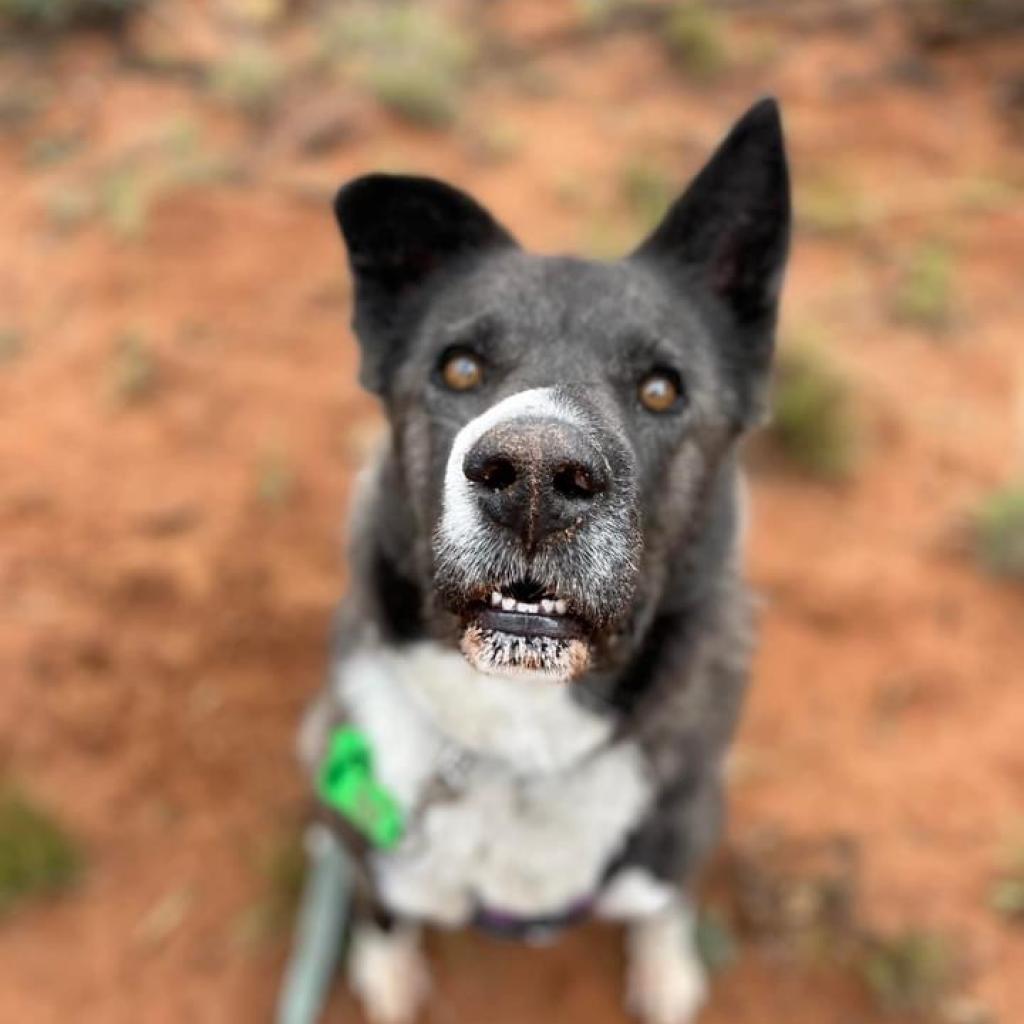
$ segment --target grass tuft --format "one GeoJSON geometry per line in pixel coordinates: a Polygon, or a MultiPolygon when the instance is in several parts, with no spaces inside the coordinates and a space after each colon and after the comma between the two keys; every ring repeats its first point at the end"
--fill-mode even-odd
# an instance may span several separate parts
{"type": "Polygon", "coordinates": [[[281,508],[287,504],[295,492],[296,480],[295,472],[286,452],[281,446],[275,445],[262,452],[257,462],[255,487],[257,498],[262,505],[276,509],[281,508]]]}
{"type": "Polygon", "coordinates": [[[26,900],[54,895],[66,889],[79,876],[82,860],[80,850],[68,834],[48,812],[8,784],[0,788],[0,915],[4,915],[26,900]]]}
{"type": "Polygon", "coordinates": [[[273,50],[266,45],[253,41],[236,48],[209,69],[208,85],[214,96],[222,102],[239,110],[253,119],[264,119],[271,114],[286,77],[286,70],[273,50]]]}
{"type": "Polygon", "coordinates": [[[847,182],[832,173],[809,179],[797,189],[795,204],[797,224],[811,234],[827,237],[842,237],[856,234],[868,227],[872,219],[863,195],[847,182]]]}
{"type": "Polygon", "coordinates": [[[859,446],[849,387],[844,377],[827,360],[820,350],[803,343],[781,351],[777,362],[772,417],[767,433],[771,445],[797,469],[817,478],[836,481],[847,478],[854,469],[859,446]]]}
{"type": "Polygon", "coordinates": [[[8,327],[0,328],[0,365],[13,361],[24,352],[24,338],[18,330],[8,327]]]}
{"type": "Polygon", "coordinates": [[[159,368],[155,355],[143,336],[136,332],[127,332],[116,340],[111,375],[111,389],[114,399],[121,404],[137,404],[151,398],[156,391],[159,383],[159,368]]]}
{"type": "Polygon", "coordinates": [[[698,953],[705,967],[711,972],[721,972],[734,964],[739,957],[738,941],[731,927],[721,914],[710,908],[703,908],[696,924],[695,941],[698,953]]]}
{"type": "Polygon", "coordinates": [[[730,62],[725,27],[721,16],[703,3],[692,0],[685,0],[676,5],[669,13],[663,25],[662,38],[674,62],[684,71],[698,78],[708,80],[715,78],[727,69],[730,62]]]}
{"type": "Polygon", "coordinates": [[[132,163],[125,163],[110,170],[103,175],[98,184],[97,210],[116,234],[123,238],[137,238],[145,231],[152,199],[153,183],[143,171],[132,163]]]}
{"type": "Polygon", "coordinates": [[[948,940],[944,937],[927,931],[912,929],[887,936],[872,936],[867,940],[858,964],[860,974],[881,1010],[892,1013],[931,1013],[941,1007],[953,988],[956,973],[955,962],[948,940]]]}
{"type": "Polygon", "coordinates": [[[955,315],[954,284],[955,272],[954,263],[949,249],[943,244],[932,242],[921,245],[909,255],[893,297],[892,314],[897,321],[938,334],[946,332],[952,327],[955,315]]]}
{"type": "Polygon", "coordinates": [[[991,888],[989,902],[992,909],[1002,917],[1016,924],[1024,924],[1024,840],[1011,849],[1004,869],[991,888]]]}
{"type": "Polygon", "coordinates": [[[458,114],[466,74],[473,57],[474,46],[463,30],[427,6],[406,2],[381,7],[365,4],[354,5],[338,12],[329,25],[326,33],[328,53],[385,107],[406,120],[425,127],[440,128],[451,126],[458,114]]]}
{"type": "Polygon", "coordinates": [[[151,0],[0,0],[0,21],[22,30],[52,32],[86,26],[119,28],[134,14],[139,13],[151,0]]]}
{"type": "Polygon", "coordinates": [[[977,512],[975,522],[975,537],[978,556],[987,569],[997,575],[1024,580],[1024,485],[1014,485],[999,491],[989,497],[977,512]]]}

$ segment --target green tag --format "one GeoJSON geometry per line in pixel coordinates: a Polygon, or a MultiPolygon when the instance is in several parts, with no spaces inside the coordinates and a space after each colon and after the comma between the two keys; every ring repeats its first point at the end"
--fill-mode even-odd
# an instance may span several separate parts
{"type": "Polygon", "coordinates": [[[352,726],[342,726],[333,732],[327,753],[321,765],[318,781],[318,792],[323,801],[343,816],[375,846],[385,849],[393,848],[400,840],[403,832],[402,812],[395,798],[374,776],[372,749],[364,732],[352,726]]]}

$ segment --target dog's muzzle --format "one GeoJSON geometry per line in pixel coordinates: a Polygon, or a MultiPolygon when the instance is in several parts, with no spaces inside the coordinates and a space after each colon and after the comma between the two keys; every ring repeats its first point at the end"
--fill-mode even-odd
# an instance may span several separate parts
{"type": "Polygon", "coordinates": [[[435,546],[438,586],[448,605],[463,621],[462,650],[473,665],[489,673],[512,675],[536,674],[565,681],[581,674],[589,664],[595,639],[631,594],[638,545],[631,478],[616,467],[601,443],[601,433],[555,389],[540,389],[513,395],[465,426],[455,439],[446,471],[444,513],[435,546]]]}

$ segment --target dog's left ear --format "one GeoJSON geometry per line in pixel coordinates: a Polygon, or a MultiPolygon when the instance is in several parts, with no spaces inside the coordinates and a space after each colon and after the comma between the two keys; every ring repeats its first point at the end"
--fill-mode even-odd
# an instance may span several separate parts
{"type": "Polygon", "coordinates": [[[632,255],[634,259],[651,260],[707,287],[727,308],[740,326],[772,329],[788,251],[790,230],[790,188],[780,115],[776,100],[768,98],[757,103],[739,120],[686,191],[671,207],[660,224],[632,255]]]}
{"type": "Polygon", "coordinates": [[[338,191],[333,208],[347,247],[355,285],[354,328],[362,348],[361,380],[365,387],[383,393],[389,370],[401,353],[420,298],[430,283],[446,273],[457,273],[470,259],[487,251],[517,245],[511,235],[469,195],[441,181],[425,177],[373,174],[355,179],[338,191]]]}

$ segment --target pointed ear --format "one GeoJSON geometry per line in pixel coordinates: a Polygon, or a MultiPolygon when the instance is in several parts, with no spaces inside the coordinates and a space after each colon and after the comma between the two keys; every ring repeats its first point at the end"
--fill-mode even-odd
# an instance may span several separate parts
{"type": "Polygon", "coordinates": [[[780,115],[776,100],[768,98],[756,103],[736,124],[682,196],[671,207],[660,224],[633,254],[633,258],[655,261],[707,286],[743,325],[773,327],[788,250],[790,230],[790,187],[780,115]]]}
{"type": "Polygon", "coordinates": [[[355,286],[354,327],[362,348],[361,382],[371,390],[379,392],[386,390],[386,372],[400,352],[427,284],[446,272],[451,272],[474,254],[517,245],[511,235],[482,207],[467,194],[440,181],[423,177],[372,174],[355,179],[338,191],[333,208],[347,248],[355,286]]]}

